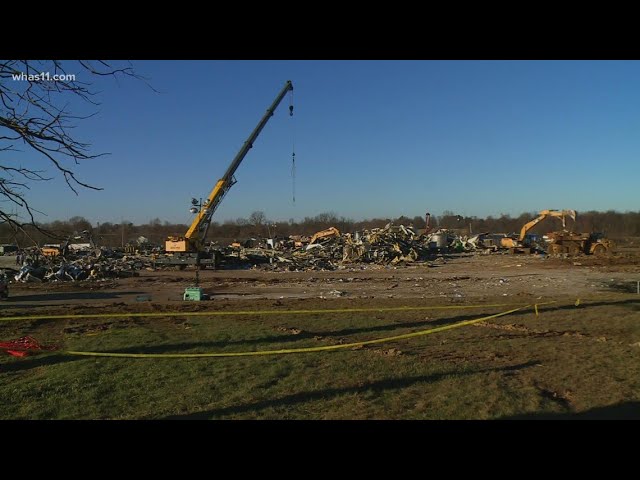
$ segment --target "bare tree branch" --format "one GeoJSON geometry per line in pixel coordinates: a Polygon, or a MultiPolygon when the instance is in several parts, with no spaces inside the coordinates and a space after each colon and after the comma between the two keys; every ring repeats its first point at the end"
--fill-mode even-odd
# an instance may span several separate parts
{"type": "Polygon", "coordinates": [[[71,133],[78,123],[98,113],[80,115],[72,113],[73,99],[97,107],[100,103],[93,82],[76,78],[83,74],[89,77],[135,78],[144,82],[151,88],[146,79],[136,73],[129,62],[119,65],[104,60],[92,61],[85,60],[71,61],[49,60],[43,61],[21,60],[0,60],[0,223],[8,223],[16,231],[24,231],[25,225],[30,225],[41,231],[34,218],[34,213],[41,213],[30,205],[27,196],[33,182],[50,181],[53,177],[47,174],[47,167],[36,167],[18,166],[18,159],[10,157],[12,151],[32,152],[36,154],[35,159],[45,159],[51,168],[63,177],[68,187],[77,195],[79,188],[99,190],[102,189],[78,178],[72,167],[82,161],[98,158],[109,153],[92,153],[90,143],[82,141],[71,133]],[[25,211],[28,219],[25,223],[9,213],[2,205],[4,201],[25,211]],[[25,151],[16,147],[21,144],[25,146],[25,151]]]}

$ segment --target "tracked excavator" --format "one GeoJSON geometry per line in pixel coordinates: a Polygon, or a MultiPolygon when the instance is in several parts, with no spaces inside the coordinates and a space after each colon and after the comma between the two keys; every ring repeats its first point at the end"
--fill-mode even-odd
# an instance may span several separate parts
{"type": "Polygon", "coordinates": [[[607,238],[601,233],[577,233],[566,230],[566,217],[570,217],[575,221],[578,213],[574,210],[544,210],[539,212],[539,216],[524,225],[517,239],[509,238],[505,238],[501,240],[501,246],[511,249],[512,252],[531,250],[530,246],[525,244],[526,233],[547,217],[556,217],[561,219],[563,230],[549,233],[548,236],[549,242],[546,248],[546,253],[551,254],[566,254],[573,255],[583,253],[589,255],[605,255],[612,252],[615,247],[614,242],[607,238]]]}
{"type": "Polygon", "coordinates": [[[514,251],[531,249],[526,245],[524,244],[526,237],[528,231],[545,219],[549,217],[561,218],[563,229],[566,228],[566,217],[570,217],[575,221],[577,214],[576,210],[544,210],[539,212],[539,216],[523,225],[517,238],[508,237],[501,239],[501,247],[510,249],[514,251]]]}
{"type": "MultiPolygon", "coordinates": [[[[253,145],[255,141],[287,93],[293,91],[292,81],[287,81],[271,105],[232,161],[226,172],[217,182],[206,200],[200,205],[198,201],[193,202],[192,213],[198,213],[184,236],[169,236],[165,243],[165,255],[156,257],[154,261],[155,265],[177,265],[184,269],[187,265],[194,265],[198,268],[204,268],[208,266],[215,267],[217,260],[215,251],[208,250],[205,245],[205,239],[214,213],[229,190],[236,182],[234,175],[237,169],[253,145]]],[[[293,103],[289,107],[289,115],[293,116],[293,103]]]]}
{"type": "Polygon", "coordinates": [[[330,237],[340,236],[340,233],[338,229],[334,227],[328,227],[330,228],[315,233],[311,238],[309,242],[309,244],[314,244],[317,240],[325,238],[330,237]]]}

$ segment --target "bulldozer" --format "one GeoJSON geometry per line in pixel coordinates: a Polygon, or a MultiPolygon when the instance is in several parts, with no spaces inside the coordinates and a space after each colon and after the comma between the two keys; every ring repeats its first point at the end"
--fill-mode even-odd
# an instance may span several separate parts
{"type": "Polygon", "coordinates": [[[607,238],[601,233],[579,233],[561,231],[548,234],[549,242],[547,249],[547,253],[552,254],[567,254],[572,255],[582,253],[589,255],[601,256],[611,253],[615,246],[614,242],[607,238]]]}
{"type": "Polygon", "coordinates": [[[508,248],[515,253],[531,253],[534,249],[531,244],[526,244],[527,232],[547,217],[555,217],[561,219],[563,230],[547,234],[548,242],[545,249],[547,254],[566,254],[573,255],[582,253],[589,255],[604,255],[612,252],[615,246],[613,242],[605,237],[603,233],[577,233],[566,230],[566,217],[576,221],[578,213],[574,210],[542,210],[538,216],[523,226],[518,237],[514,238],[508,237],[501,239],[501,247],[508,248]]]}
{"type": "Polygon", "coordinates": [[[516,237],[507,237],[500,239],[500,247],[509,249],[513,253],[532,253],[533,249],[530,245],[525,245],[526,236],[528,231],[532,229],[536,225],[548,217],[555,217],[561,219],[563,228],[564,229],[566,225],[566,217],[570,217],[575,221],[577,214],[576,210],[544,210],[539,212],[538,216],[524,225],[521,229],[520,234],[516,237]]]}

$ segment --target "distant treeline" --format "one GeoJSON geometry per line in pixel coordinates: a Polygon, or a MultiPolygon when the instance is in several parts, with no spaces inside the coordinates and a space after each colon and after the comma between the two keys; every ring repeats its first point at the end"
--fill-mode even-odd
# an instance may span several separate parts
{"type": "MultiPolygon", "coordinates": [[[[162,245],[168,235],[184,235],[189,226],[164,222],[157,218],[144,225],[135,225],[127,221],[116,223],[107,222],[93,225],[84,217],[73,217],[68,220],[37,224],[40,229],[30,226],[16,234],[8,224],[0,224],[0,243],[16,243],[22,247],[32,246],[36,241],[40,246],[46,243],[58,243],[73,234],[87,230],[91,232],[98,246],[116,247],[135,243],[139,237],[145,237],[150,243],[162,245]],[[43,231],[49,232],[55,236],[49,236],[43,231]]],[[[382,227],[389,223],[411,226],[419,231],[425,229],[425,217],[418,216],[411,218],[404,216],[396,218],[379,218],[357,221],[329,212],[306,218],[301,221],[270,221],[262,211],[255,211],[247,218],[240,218],[222,223],[212,222],[207,238],[225,244],[237,240],[259,237],[287,237],[291,235],[309,235],[332,226],[346,233],[382,227]]],[[[525,223],[536,217],[538,213],[524,213],[517,217],[504,214],[496,218],[490,216],[485,218],[459,216],[446,210],[442,216],[431,216],[431,225],[437,228],[453,229],[459,233],[474,234],[485,232],[510,234],[519,231],[525,223]]],[[[567,228],[577,232],[603,232],[614,239],[630,236],[640,236],[640,211],[622,213],[614,211],[600,212],[579,212],[576,223],[568,217],[567,228]]],[[[532,229],[530,233],[543,233],[561,229],[561,221],[557,218],[547,218],[532,229]]]]}

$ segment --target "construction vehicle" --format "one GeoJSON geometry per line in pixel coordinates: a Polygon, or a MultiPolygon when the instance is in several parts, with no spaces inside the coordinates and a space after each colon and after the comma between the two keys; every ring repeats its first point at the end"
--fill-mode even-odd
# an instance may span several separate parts
{"type": "Polygon", "coordinates": [[[500,247],[510,249],[512,252],[531,251],[530,246],[525,245],[526,233],[539,223],[548,217],[554,217],[561,218],[563,229],[566,227],[566,217],[570,217],[575,221],[578,213],[574,210],[544,210],[539,212],[539,216],[528,222],[522,227],[519,235],[515,238],[511,237],[507,237],[500,239],[500,247]]]}
{"type": "Polygon", "coordinates": [[[582,233],[564,232],[553,232],[548,234],[549,242],[547,249],[547,253],[552,254],[566,254],[573,255],[581,253],[600,256],[611,253],[615,244],[601,233],[582,233]]]}
{"type": "MultiPolygon", "coordinates": [[[[208,266],[215,267],[217,260],[215,251],[206,249],[205,240],[212,217],[225,195],[236,182],[234,175],[237,169],[251,148],[277,107],[288,92],[293,90],[292,81],[287,81],[267,111],[241,148],[222,177],[217,182],[206,200],[201,205],[194,199],[191,212],[198,213],[184,236],[169,236],[165,243],[165,255],[154,259],[155,265],[178,265],[182,268],[192,264],[202,269],[208,266]]],[[[293,114],[293,105],[289,105],[289,110],[291,117],[293,114]]]]}
{"type": "Polygon", "coordinates": [[[51,257],[60,256],[62,253],[62,245],[58,244],[45,244],[40,250],[42,255],[44,256],[51,257]]]}
{"type": "Polygon", "coordinates": [[[59,245],[53,244],[46,244],[39,250],[43,256],[52,257],[59,256],[66,257],[71,249],[72,241],[76,240],[88,240],[88,241],[92,254],[98,258],[102,255],[102,250],[95,244],[92,233],[88,230],[84,230],[78,234],[77,232],[67,237],[65,241],[59,245]]]}
{"type": "Polygon", "coordinates": [[[330,228],[315,233],[311,238],[309,244],[313,244],[318,240],[322,238],[340,236],[340,233],[338,229],[334,227],[328,227],[330,228]]]}

